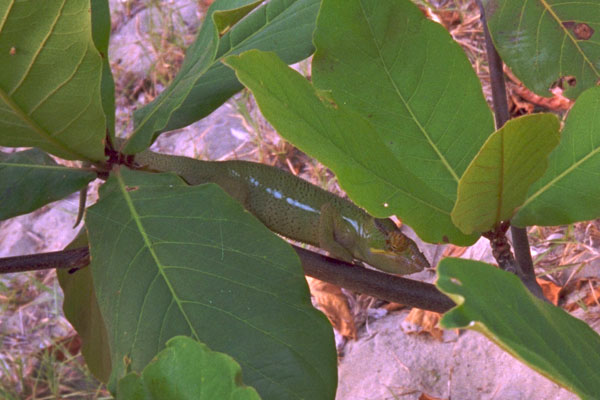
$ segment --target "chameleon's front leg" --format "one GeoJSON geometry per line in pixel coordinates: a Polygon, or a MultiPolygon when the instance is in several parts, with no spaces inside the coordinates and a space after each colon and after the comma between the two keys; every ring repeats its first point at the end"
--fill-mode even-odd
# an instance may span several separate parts
{"type": "Polygon", "coordinates": [[[348,222],[344,221],[338,210],[331,203],[324,203],[321,208],[320,213],[318,235],[319,243],[319,247],[329,252],[332,257],[348,262],[352,262],[355,257],[352,252],[357,243],[357,235],[348,222]]]}

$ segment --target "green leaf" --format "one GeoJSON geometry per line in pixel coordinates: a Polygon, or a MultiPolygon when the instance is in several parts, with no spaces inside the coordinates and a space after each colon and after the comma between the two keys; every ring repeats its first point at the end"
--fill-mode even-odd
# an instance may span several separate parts
{"type": "Polygon", "coordinates": [[[564,94],[573,99],[588,88],[595,86],[600,76],[600,46],[598,46],[600,36],[600,3],[594,1],[584,2],[566,2],[562,0],[483,0],[486,15],[490,32],[496,47],[503,60],[527,87],[539,95],[550,97],[549,90],[554,82],[564,77],[571,76],[577,81],[574,87],[566,85],[564,94]]]}
{"type": "Polygon", "coordinates": [[[527,198],[514,217],[512,223],[518,226],[535,225],[561,225],[600,217],[600,162],[600,102],[600,86],[588,90],[580,96],[570,111],[564,125],[561,142],[549,157],[549,166],[545,174],[530,188],[527,198]]]}
{"type": "Polygon", "coordinates": [[[219,36],[220,37],[224,35],[228,31],[255,8],[263,2],[259,0],[239,8],[231,10],[221,11],[215,11],[212,17],[219,36]]]}
{"type": "Polygon", "coordinates": [[[106,118],[108,131],[113,140],[115,136],[115,95],[114,82],[108,56],[108,47],[110,38],[111,24],[109,5],[108,0],[91,0],[91,9],[92,37],[95,45],[102,58],[101,96],[104,113],[106,118]]]}
{"type": "MultiPolygon", "coordinates": [[[[72,273],[65,269],[57,269],[57,277],[64,294],[63,309],[66,318],[76,330],[82,341],[81,352],[89,369],[96,378],[105,383],[109,380],[111,370],[110,347],[105,324],[100,311],[94,289],[91,269],[87,266],[72,273]]],[[[88,246],[88,240],[84,229],[65,249],[72,249],[88,246]]]]}
{"type": "Polygon", "coordinates": [[[472,244],[477,236],[466,236],[455,227],[450,219],[453,201],[432,190],[405,168],[382,142],[373,128],[366,119],[339,104],[331,103],[328,93],[316,90],[305,78],[287,66],[274,54],[252,50],[241,55],[227,58],[226,63],[235,69],[239,80],[252,91],[263,114],[281,135],[307,153],[322,162],[333,170],[343,188],[354,201],[376,217],[383,217],[395,214],[414,229],[423,240],[434,242],[450,241],[459,244],[472,244]]]}
{"type": "Polygon", "coordinates": [[[313,61],[313,79],[317,88],[331,90],[335,103],[350,106],[371,121],[387,147],[409,170],[426,184],[454,202],[460,177],[487,138],[495,130],[492,115],[483,95],[480,82],[464,52],[442,25],[426,19],[422,12],[409,0],[383,1],[349,0],[324,0],[319,16],[315,33],[316,52],[313,61]]]}
{"type": "Polygon", "coordinates": [[[241,369],[238,363],[228,355],[212,351],[204,344],[184,336],[178,336],[168,340],[166,349],[162,350],[143,371],[141,376],[132,373],[120,380],[118,392],[118,399],[131,400],[174,399],[179,400],[211,400],[215,399],[224,400],[260,400],[259,394],[252,388],[241,385],[241,369]]]}
{"type": "Polygon", "coordinates": [[[534,114],[511,120],[500,129],[490,136],[461,178],[458,189],[458,198],[452,213],[452,220],[465,233],[489,231],[502,221],[509,220],[517,207],[524,203],[529,187],[542,176],[547,167],[547,157],[559,142],[559,121],[554,114],[534,114]]]}
{"type": "Polygon", "coordinates": [[[584,399],[597,399],[600,392],[600,336],[586,324],[559,308],[538,299],[530,293],[516,276],[487,264],[476,261],[452,258],[446,258],[438,265],[438,279],[435,285],[459,305],[446,313],[440,323],[445,329],[458,328],[468,328],[480,332],[513,356],[584,399]]]}
{"type": "Polygon", "coordinates": [[[105,118],[101,102],[100,90],[102,71],[102,59],[93,44],[88,0],[46,0],[42,2],[31,0],[4,2],[0,4],[0,54],[2,54],[0,72],[0,145],[14,147],[38,147],[62,158],[69,159],[102,160],[104,156],[105,118]]]}
{"type": "Polygon", "coordinates": [[[172,336],[185,335],[206,343],[214,350],[226,352],[235,358],[245,371],[245,381],[256,388],[264,399],[308,398],[317,400],[334,398],[336,388],[336,355],[331,328],[325,317],[312,307],[308,290],[298,258],[289,245],[272,233],[217,186],[212,184],[190,187],[174,174],[150,174],[123,169],[115,171],[100,191],[100,200],[86,212],[86,221],[91,249],[93,279],[99,305],[106,323],[111,346],[112,372],[111,387],[127,373],[141,371],[172,336]]]}
{"type": "Polygon", "coordinates": [[[8,154],[0,152],[0,220],[28,213],[54,201],[59,200],[85,187],[88,183],[96,178],[96,174],[90,171],[74,168],[69,168],[58,164],[44,152],[37,149],[30,150],[8,154]]]}
{"type": "Polygon", "coordinates": [[[216,0],[208,11],[201,29],[193,45],[188,49],[183,66],[171,85],[152,102],[134,112],[135,130],[124,150],[128,153],[137,153],[147,148],[160,133],[184,127],[204,117],[210,113],[243,87],[237,80],[234,73],[220,62],[224,57],[254,48],[276,51],[286,63],[294,63],[307,57],[313,52],[312,37],[320,0],[272,0],[256,9],[236,24],[220,39],[213,19],[224,17],[216,13],[222,10],[231,10],[225,19],[230,20],[237,9],[249,11],[247,5],[255,6],[255,0],[216,0]]]}

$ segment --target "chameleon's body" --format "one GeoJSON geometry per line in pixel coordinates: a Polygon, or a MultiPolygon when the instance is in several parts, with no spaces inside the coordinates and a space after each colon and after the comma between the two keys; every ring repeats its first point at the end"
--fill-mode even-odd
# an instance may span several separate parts
{"type": "Polygon", "coordinates": [[[391,220],[374,218],[352,203],[291,174],[267,165],[243,161],[208,162],[185,157],[170,156],[146,151],[136,155],[136,162],[152,170],[176,172],[189,184],[216,183],[230,195],[242,203],[244,207],[270,229],[288,238],[323,248],[334,257],[347,261],[354,259],[361,260],[376,268],[393,273],[406,274],[419,271],[430,265],[414,242],[403,234],[391,220]]]}

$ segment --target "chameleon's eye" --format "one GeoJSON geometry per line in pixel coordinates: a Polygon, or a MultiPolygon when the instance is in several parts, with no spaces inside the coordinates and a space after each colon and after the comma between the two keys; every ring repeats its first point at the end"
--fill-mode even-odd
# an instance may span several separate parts
{"type": "Polygon", "coordinates": [[[405,236],[399,232],[393,231],[395,232],[390,232],[386,241],[387,244],[392,251],[397,252],[403,252],[408,247],[409,243],[409,239],[405,236]]]}

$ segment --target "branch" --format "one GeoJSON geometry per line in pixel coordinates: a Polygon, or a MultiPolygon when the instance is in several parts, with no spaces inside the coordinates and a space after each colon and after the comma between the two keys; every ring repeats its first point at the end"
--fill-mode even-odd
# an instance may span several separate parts
{"type": "MultiPolygon", "coordinates": [[[[399,303],[404,305],[442,313],[448,310],[456,304],[433,285],[371,270],[328,257],[296,246],[292,246],[299,256],[306,275],[358,292],[371,295],[387,301],[399,303]]],[[[90,261],[88,247],[75,248],[77,249],[5,258],[0,258],[0,273],[17,272],[58,268],[67,269],[73,272],[88,265],[90,261]]]]}
{"type": "Polygon", "coordinates": [[[65,250],[53,252],[41,253],[30,255],[0,258],[0,273],[10,273],[39,270],[54,269],[69,269],[74,271],[89,265],[89,253],[88,248],[83,247],[70,250],[65,250]]]}
{"type": "Polygon", "coordinates": [[[370,295],[381,299],[427,310],[443,313],[456,305],[449,297],[440,292],[434,285],[364,268],[322,255],[293,245],[301,261],[306,275],[340,286],[353,291],[370,295]]]}
{"type": "MultiPolygon", "coordinates": [[[[495,48],[489,32],[485,16],[485,11],[483,6],[481,0],[476,0],[480,10],[481,20],[483,26],[490,74],[492,96],[496,125],[496,129],[500,129],[510,118],[508,107],[502,62],[500,57],[495,48]]],[[[540,298],[544,299],[541,288],[537,282],[534,270],[526,228],[519,228],[511,225],[511,231],[516,261],[515,265],[516,269],[516,273],[528,289],[535,295],[540,298]]],[[[491,241],[492,246],[495,244],[491,241]]]]}

